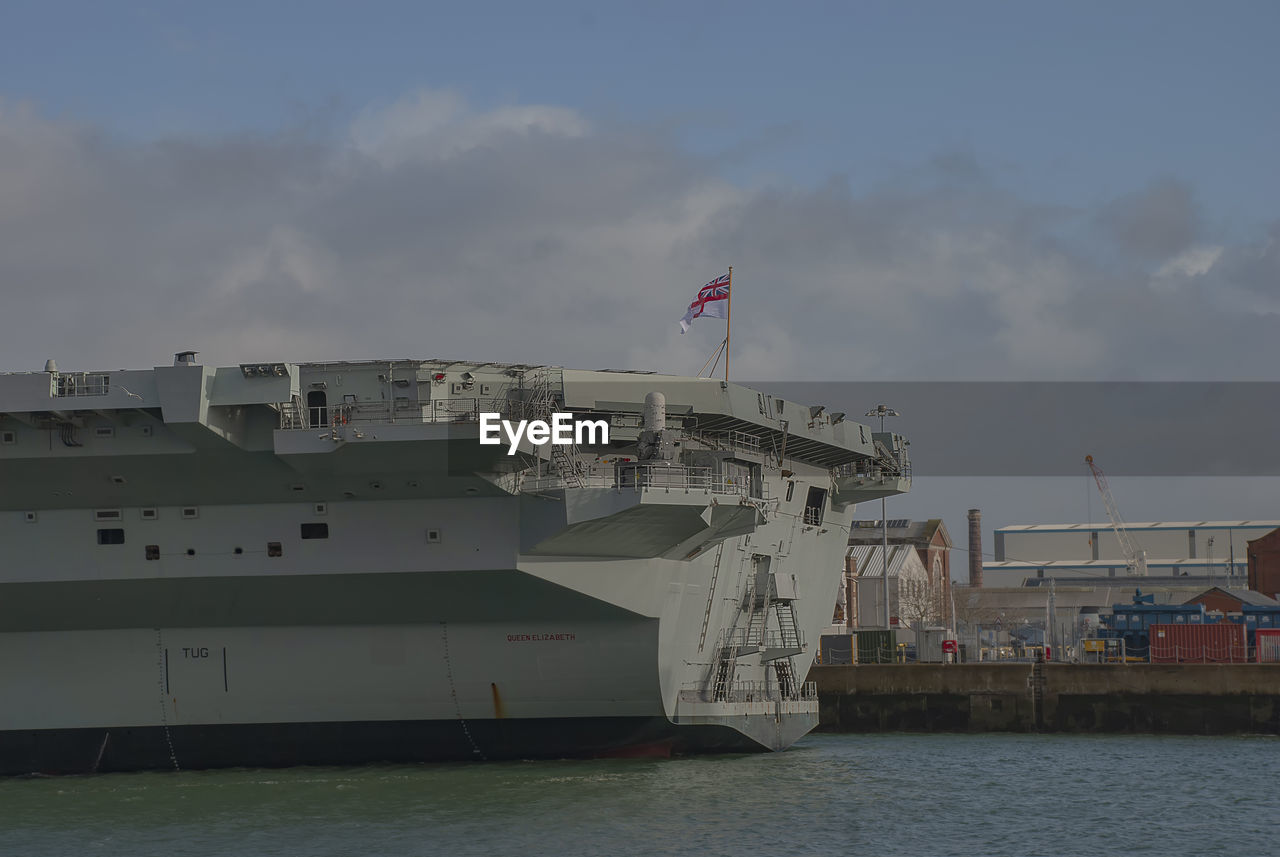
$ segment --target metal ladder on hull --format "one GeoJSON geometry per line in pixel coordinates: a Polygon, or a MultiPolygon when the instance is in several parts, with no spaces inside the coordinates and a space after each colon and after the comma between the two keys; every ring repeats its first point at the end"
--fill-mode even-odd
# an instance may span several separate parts
{"type": "Polygon", "coordinates": [[[702,623],[698,647],[699,652],[703,651],[710,618],[712,613],[719,572],[724,551],[725,544],[722,540],[719,546],[708,586],[708,595],[702,623]]]}
{"type": "Polygon", "coordinates": [[[712,701],[727,701],[731,691],[736,672],[736,659],[722,656],[717,662],[712,685],[712,701]]]}
{"type": "Polygon", "coordinates": [[[778,685],[780,695],[782,699],[796,699],[800,695],[792,663],[789,657],[774,661],[772,665],[778,685]]]}
{"type": "Polygon", "coordinates": [[[793,603],[789,601],[774,601],[775,612],[778,618],[781,642],[784,647],[804,648],[803,646],[793,603]]]}

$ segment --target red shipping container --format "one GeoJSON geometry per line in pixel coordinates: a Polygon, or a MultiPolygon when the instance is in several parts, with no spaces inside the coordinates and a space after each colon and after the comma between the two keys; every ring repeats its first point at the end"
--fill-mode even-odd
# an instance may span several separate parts
{"type": "Polygon", "coordinates": [[[1245,625],[1225,621],[1212,624],[1155,624],[1150,627],[1150,663],[1246,663],[1248,655],[1245,625]]]}

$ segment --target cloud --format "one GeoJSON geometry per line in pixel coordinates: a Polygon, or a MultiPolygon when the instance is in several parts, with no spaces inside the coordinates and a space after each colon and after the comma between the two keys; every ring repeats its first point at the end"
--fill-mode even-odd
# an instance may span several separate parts
{"type": "Polygon", "coordinates": [[[1166,178],[1124,195],[1105,205],[1097,214],[1097,222],[1106,234],[1123,249],[1138,256],[1155,259],[1165,258],[1180,252],[1194,240],[1199,230],[1199,213],[1190,187],[1181,181],[1166,178]]]}
{"type": "Polygon", "coordinates": [[[552,137],[581,137],[591,129],[589,123],[574,111],[561,107],[537,105],[499,107],[489,111],[474,111],[455,93],[444,91],[420,91],[388,105],[366,109],[355,120],[351,134],[354,146],[390,166],[407,162],[450,157],[485,146],[501,146],[506,138],[540,134],[552,137]]]}
{"type": "Polygon", "coordinates": [[[1224,246],[1192,246],[1165,261],[1155,272],[1155,278],[1194,277],[1206,274],[1221,256],[1224,246]]]}
{"type": "Polygon", "coordinates": [[[1224,280],[1234,286],[1275,299],[1280,299],[1280,222],[1272,224],[1266,235],[1255,243],[1229,248],[1219,258],[1214,260],[1214,265],[1224,280]]]}
{"type": "Polygon", "coordinates": [[[1189,187],[1172,181],[1146,186],[1096,209],[1073,209],[1013,193],[984,170],[977,155],[947,153],[865,193],[837,175],[816,186],[736,184],[725,179],[716,158],[691,154],[657,129],[613,126],[554,105],[475,107],[453,92],[425,91],[362,112],[347,130],[325,138],[294,129],[267,136],[123,142],[87,125],[48,118],[32,107],[0,100],[0,295],[5,306],[0,368],[37,369],[51,356],[67,369],[158,365],[177,349],[198,348],[209,362],[436,357],[694,372],[714,348],[724,326],[707,319],[681,337],[676,323],[699,284],[735,265],[733,375],[742,378],[1166,378],[1263,377],[1280,355],[1273,335],[1278,228],[1234,245],[1207,234],[1189,187]]]}

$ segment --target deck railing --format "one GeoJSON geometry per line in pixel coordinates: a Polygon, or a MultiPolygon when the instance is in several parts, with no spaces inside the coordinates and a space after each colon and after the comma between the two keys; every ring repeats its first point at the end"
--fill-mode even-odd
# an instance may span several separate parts
{"type": "MultiPolygon", "coordinates": [[[[710,467],[688,467],[679,465],[638,463],[618,465],[611,471],[580,474],[577,483],[583,487],[611,488],[621,492],[662,491],[668,493],[749,495],[749,486],[746,482],[715,473],[710,467]]],[[[565,480],[557,474],[527,475],[521,478],[520,490],[528,492],[565,488],[565,480]]]]}
{"type": "Polygon", "coordinates": [[[418,402],[402,398],[392,403],[383,400],[342,402],[323,407],[309,407],[300,401],[280,403],[280,428],[286,430],[324,428],[341,424],[436,423],[478,423],[481,413],[498,413],[504,418],[514,418],[514,409],[520,404],[509,399],[466,397],[455,397],[418,402]]]}
{"type": "Polygon", "coordinates": [[[816,682],[810,681],[799,684],[791,695],[785,695],[777,683],[761,681],[736,681],[721,685],[704,682],[687,682],[682,690],[690,697],[705,702],[717,701],[731,702],[813,701],[818,699],[816,682]]]}
{"type": "Polygon", "coordinates": [[[110,376],[105,373],[79,373],[59,373],[52,376],[55,382],[54,395],[59,397],[107,396],[110,390],[110,376]]]}
{"type": "Polygon", "coordinates": [[[869,458],[844,464],[831,468],[831,475],[835,478],[866,478],[873,479],[902,477],[911,478],[911,467],[910,462],[887,461],[880,459],[869,458]]]}

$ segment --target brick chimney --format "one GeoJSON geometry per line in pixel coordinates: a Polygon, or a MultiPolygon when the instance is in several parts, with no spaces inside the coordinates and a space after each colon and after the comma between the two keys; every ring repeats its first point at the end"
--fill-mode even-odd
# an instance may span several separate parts
{"type": "Polygon", "coordinates": [[[979,509],[969,509],[968,514],[969,533],[968,538],[969,566],[969,585],[975,587],[983,587],[983,563],[981,525],[981,513],[979,509]]]}

